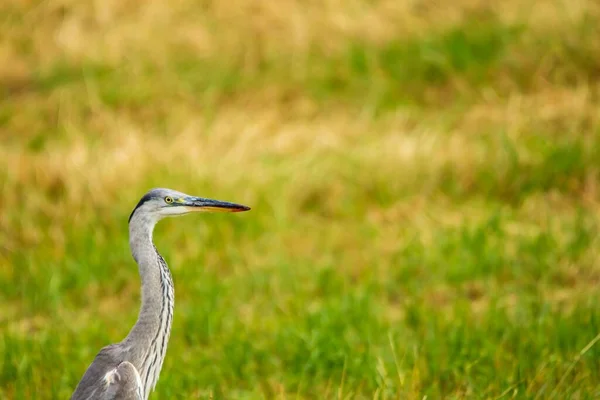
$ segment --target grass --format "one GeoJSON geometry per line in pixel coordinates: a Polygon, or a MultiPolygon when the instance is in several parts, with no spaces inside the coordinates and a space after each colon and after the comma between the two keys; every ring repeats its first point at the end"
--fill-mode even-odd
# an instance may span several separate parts
{"type": "Polygon", "coordinates": [[[599,172],[600,134],[598,65],[600,9],[589,2],[540,1],[534,8],[515,0],[496,6],[464,0],[446,6],[429,1],[266,2],[162,2],[110,1],[85,4],[52,1],[8,2],[0,7],[0,183],[0,399],[67,399],[98,349],[127,335],[139,308],[139,276],[128,249],[126,218],[141,195],[151,187],[166,186],[190,193],[251,205],[252,212],[236,215],[205,215],[161,222],[156,231],[156,244],[173,269],[177,298],[171,341],[159,383],[151,398],[320,399],[590,399],[600,397],[600,307],[597,296],[600,273],[598,261],[600,210],[599,172]]]}

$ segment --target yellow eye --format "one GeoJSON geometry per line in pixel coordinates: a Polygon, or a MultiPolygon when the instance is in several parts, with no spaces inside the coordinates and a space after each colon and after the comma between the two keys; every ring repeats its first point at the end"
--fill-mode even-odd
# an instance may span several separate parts
{"type": "Polygon", "coordinates": [[[173,202],[173,198],[169,196],[168,196],[164,198],[164,201],[168,204],[174,203],[173,202]]]}

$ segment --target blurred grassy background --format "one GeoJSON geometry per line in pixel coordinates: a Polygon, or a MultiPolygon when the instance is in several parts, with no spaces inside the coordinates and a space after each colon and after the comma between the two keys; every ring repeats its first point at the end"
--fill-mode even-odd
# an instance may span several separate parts
{"type": "Polygon", "coordinates": [[[151,187],[164,186],[194,194],[251,205],[252,212],[238,215],[205,215],[161,222],[156,231],[156,244],[173,269],[177,298],[171,342],[154,398],[301,399],[464,399],[588,399],[600,397],[600,321],[598,252],[600,139],[600,6],[596,2],[577,0],[435,2],[431,0],[134,1],[8,0],[0,4],[0,398],[12,399],[67,399],[99,348],[124,337],[138,314],[140,278],[127,246],[127,217],[141,195],[151,187]]]}

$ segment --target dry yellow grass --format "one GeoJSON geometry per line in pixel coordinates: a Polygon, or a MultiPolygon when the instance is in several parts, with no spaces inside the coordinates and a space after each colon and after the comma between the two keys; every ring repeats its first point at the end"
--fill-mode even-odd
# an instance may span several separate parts
{"type": "Polygon", "coordinates": [[[158,239],[172,264],[179,294],[173,341],[156,397],[217,398],[482,398],[547,398],[549,386],[567,396],[590,398],[598,391],[597,347],[591,346],[573,370],[568,369],[573,357],[593,341],[600,317],[595,295],[600,277],[598,258],[600,120],[598,73],[600,7],[595,2],[547,0],[534,3],[512,0],[497,4],[481,1],[277,1],[94,1],[8,1],[0,5],[0,256],[0,353],[0,398],[65,398],[99,344],[117,340],[134,318],[139,294],[137,275],[127,255],[125,222],[130,207],[149,187],[164,186],[252,205],[248,218],[231,221],[207,218],[202,232],[191,222],[166,223],[158,239]],[[394,77],[392,72],[406,64],[416,77],[394,77]]]}

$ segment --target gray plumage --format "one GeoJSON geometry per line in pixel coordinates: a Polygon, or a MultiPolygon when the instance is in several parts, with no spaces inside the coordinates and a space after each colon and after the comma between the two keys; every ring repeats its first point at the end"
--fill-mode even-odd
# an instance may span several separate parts
{"type": "Polygon", "coordinates": [[[145,194],[131,214],[129,221],[129,239],[132,255],[138,265],[141,279],[141,306],[137,321],[124,340],[118,343],[109,345],[101,349],[87,370],[73,393],[71,400],[146,400],[157,383],[164,359],[170,334],[174,307],[174,288],[170,270],[152,242],[152,235],[154,227],[159,220],[167,216],[174,216],[196,211],[217,211],[234,212],[250,210],[248,207],[232,203],[190,196],[170,189],[154,189],[145,194]]]}

